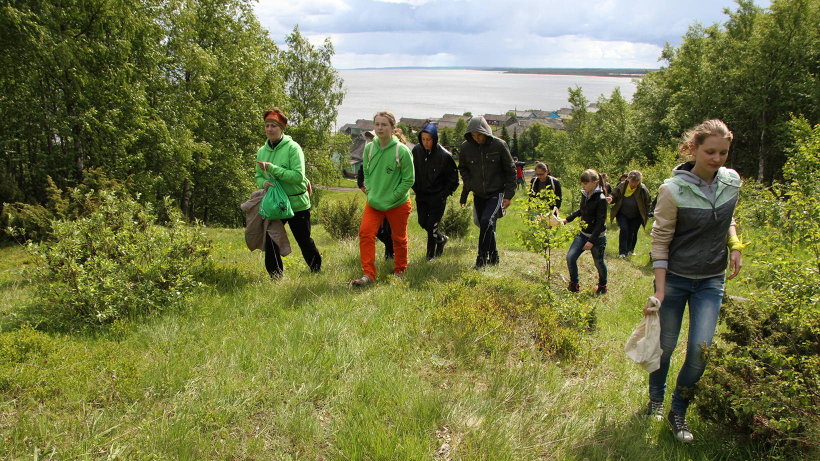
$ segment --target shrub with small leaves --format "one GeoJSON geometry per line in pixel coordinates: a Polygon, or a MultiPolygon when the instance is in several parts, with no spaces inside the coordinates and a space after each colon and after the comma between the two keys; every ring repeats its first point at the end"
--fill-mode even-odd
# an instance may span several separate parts
{"type": "Polygon", "coordinates": [[[444,234],[451,237],[463,238],[469,233],[470,225],[472,221],[472,206],[467,206],[461,207],[455,198],[448,198],[446,208],[444,214],[440,222],[439,227],[444,234]]]}
{"type": "Polygon", "coordinates": [[[340,201],[325,201],[323,205],[317,211],[319,221],[330,236],[336,239],[347,239],[357,236],[361,221],[362,213],[357,198],[340,201]]]}
{"type": "MultiPolygon", "coordinates": [[[[53,221],[53,240],[40,244],[30,243],[29,248],[45,262],[41,269],[46,286],[40,300],[41,305],[72,318],[93,324],[109,323],[117,319],[134,317],[167,309],[180,303],[197,283],[194,272],[209,260],[210,245],[203,233],[183,222],[179,211],[172,211],[168,223],[164,226],[157,225],[152,211],[129,197],[103,191],[99,193],[99,206],[88,215],[73,221],[61,220],[53,221]]],[[[165,209],[176,210],[170,203],[166,203],[165,209]]]]}

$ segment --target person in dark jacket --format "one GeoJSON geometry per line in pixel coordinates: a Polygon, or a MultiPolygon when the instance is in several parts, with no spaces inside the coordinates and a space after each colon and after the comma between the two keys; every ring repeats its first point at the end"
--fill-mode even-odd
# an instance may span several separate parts
{"type": "Polygon", "coordinates": [[[465,206],[469,192],[473,192],[474,208],[480,230],[476,263],[476,268],[481,268],[487,264],[498,265],[499,257],[496,245],[495,232],[496,220],[501,217],[515,194],[515,167],[507,144],[502,140],[493,136],[489,125],[483,117],[475,116],[470,119],[464,141],[461,146],[459,156],[459,169],[463,183],[463,188],[460,199],[461,206],[465,206]]]}
{"type": "Polygon", "coordinates": [[[413,148],[412,152],[415,171],[415,182],[412,187],[416,195],[417,212],[419,225],[428,232],[427,245],[427,259],[431,260],[436,257],[441,256],[448,237],[439,230],[439,225],[444,213],[447,199],[458,187],[459,183],[457,167],[451,154],[438,143],[438,135],[436,126],[428,122],[419,133],[419,143],[413,148]]]}
{"type": "Polygon", "coordinates": [[[598,283],[597,294],[605,294],[607,290],[607,267],[605,261],[606,237],[606,216],[608,203],[604,195],[601,176],[594,169],[587,169],[581,174],[582,196],[579,209],[567,216],[563,223],[570,222],[579,217],[583,220],[584,226],[573,241],[566,256],[570,278],[568,290],[577,293],[580,289],[577,261],[583,251],[590,250],[598,273],[598,283]]]}
{"type": "Polygon", "coordinates": [[[647,187],[641,182],[642,176],[640,171],[634,170],[628,173],[626,180],[622,181],[614,188],[611,196],[606,199],[612,204],[611,219],[616,219],[620,230],[619,239],[619,258],[625,258],[634,252],[640,227],[645,226],[649,218],[650,202],[650,193],[647,187]]]}
{"type": "MultiPolygon", "coordinates": [[[[393,259],[394,255],[391,230],[388,220],[384,219],[376,234],[377,239],[383,243],[385,248],[385,252],[384,255],[385,259],[393,259]]],[[[357,174],[357,187],[361,190],[366,193],[366,189],[364,183],[364,168],[362,164],[357,174]]],[[[367,142],[371,142],[375,138],[375,134],[372,130],[364,132],[364,136],[367,142]]]]}
{"type": "Polygon", "coordinates": [[[530,183],[529,195],[532,197],[539,197],[539,193],[543,190],[551,189],[555,196],[554,203],[552,203],[552,209],[556,210],[560,209],[562,202],[562,190],[560,181],[551,175],[550,166],[542,162],[537,162],[534,169],[535,175],[530,183]]]}

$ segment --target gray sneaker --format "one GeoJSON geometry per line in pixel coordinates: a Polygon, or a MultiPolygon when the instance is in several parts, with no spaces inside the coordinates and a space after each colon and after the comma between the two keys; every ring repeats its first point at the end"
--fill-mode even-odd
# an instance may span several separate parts
{"type": "Polygon", "coordinates": [[[361,278],[355,279],[350,281],[349,284],[354,287],[364,287],[369,285],[373,283],[373,281],[369,276],[365,275],[364,274],[361,278]]]}
{"type": "Polygon", "coordinates": [[[676,439],[685,443],[692,442],[694,438],[692,433],[688,427],[684,415],[676,413],[670,410],[670,411],[667,417],[667,421],[676,439]]]}
{"type": "Polygon", "coordinates": [[[663,421],[664,418],[663,413],[663,402],[657,401],[649,400],[645,414],[651,418],[656,421],[663,421]]]}

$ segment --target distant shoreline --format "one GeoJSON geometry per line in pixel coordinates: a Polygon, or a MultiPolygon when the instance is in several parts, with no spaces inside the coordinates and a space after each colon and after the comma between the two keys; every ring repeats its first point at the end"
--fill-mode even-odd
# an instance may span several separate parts
{"type": "Polygon", "coordinates": [[[364,68],[340,69],[341,70],[418,70],[422,69],[439,70],[469,70],[490,71],[520,74],[563,75],[595,76],[610,77],[633,78],[640,78],[651,72],[658,70],[656,69],[624,68],[521,68],[499,67],[424,67],[404,66],[402,67],[381,67],[377,68],[373,67],[364,68]]]}

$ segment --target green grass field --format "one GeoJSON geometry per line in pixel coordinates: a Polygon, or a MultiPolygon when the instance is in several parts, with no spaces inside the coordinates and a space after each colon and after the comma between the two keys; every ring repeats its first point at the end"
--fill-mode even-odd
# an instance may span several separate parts
{"type": "MultiPolygon", "coordinates": [[[[208,229],[216,264],[212,284],[197,291],[186,308],[131,322],[122,322],[95,333],[67,333],[27,327],[29,307],[38,289],[24,269],[34,261],[17,245],[0,249],[0,381],[0,459],[176,459],[195,460],[366,459],[405,460],[650,459],[667,460],[760,459],[768,455],[689,413],[696,441],[688,445],[677,444],[663,423],[648,422],[641,414],[646,402],[646,373],[626,359],[622,346],[640,319],[640,310],[651,289],[647,233],[639,237],[638,255],[627,260],[617,259],[617,227],[609,228],[610,294],[594,297],[596,278],[590,255],[581,257],[582,302],[596,305],[597,329],[584,336],[579,356],[566,362],[544,354],[530,343],[510,344],[499,354],[457,344],[454,335],[433,323],[445,285],[473,270],[477,229],[464,239],[450,242],[443,258],[427,263],[424,258],[424,236],[413,215],[410,221],[410,264],[404,281],[385,275],[392,271],[377,249],[380,278],[375,286],[362,290],[348,288],[347,281],[360,275],[357,240],[335,241],[316,225],[315,238],[325,260],[321,274],[310,274],[297,248],[285,260],[285,278],[273,282],[265,276],[261,252],[248,253],[240,229],[208,229]]],[[[543,259],[522,249],[517,239],[522,204],[516,201],[511,212],[499,222],[500,265],[481,271],[480,278],[514,278],[545,287],[543,259]]],[[[564,297],[566,270],[563,250],[556,255],[552,289],[564,297]]],[[[334,200],[360,192],[328,192],[322,200],[334,200]]],[[[743,293],[742,281],[727,283],[729,294],[743,293]]],[[[672,371],[678,370],[682,357],[676,354],[672,371]]]]}

